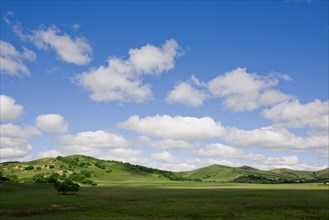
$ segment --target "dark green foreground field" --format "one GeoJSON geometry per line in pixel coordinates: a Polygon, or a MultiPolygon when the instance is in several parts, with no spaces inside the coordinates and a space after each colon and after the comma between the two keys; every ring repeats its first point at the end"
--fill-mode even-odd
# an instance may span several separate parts
{"type": "Polygon", "coordinates": [[[329,219],[329,189],[327,184],[278,184],[272,185],[262,184],[238,184],[200,183],[188,182],[176,183],[171,183],[145,186],[139,185],[125,187],[121,186],[93,187],[82,187],[76,195],[62,195],[56,192],[51,184],[34,184],[6,183],[0,184],[0,219],[273,219],[277,220],[282,219],[329,219]]]}

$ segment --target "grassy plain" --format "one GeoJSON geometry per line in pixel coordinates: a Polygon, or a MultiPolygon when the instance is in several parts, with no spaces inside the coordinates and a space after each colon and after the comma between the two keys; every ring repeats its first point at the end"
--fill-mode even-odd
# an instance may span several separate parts
{"type": "Polygon", "coordinates": [[[181,182],[145,182],[127,181],[114,183],[107,186],[81,187],[79,192],[75,195],[64,195],[58,194],[51,184],[34,184],[10,183],[0,184],[0,219],[44,219],[113,219],[124,220],[129,219],[134,220],[151,219],[267,219],[283,220],[290,219],[329,219],[329,186],[322,184],[253,184],[181,182]]]}

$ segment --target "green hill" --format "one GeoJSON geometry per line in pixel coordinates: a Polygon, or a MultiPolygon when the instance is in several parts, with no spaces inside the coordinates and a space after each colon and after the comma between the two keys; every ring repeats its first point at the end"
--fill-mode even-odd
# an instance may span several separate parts
{"type": "Polygon", "coordinates": [[[304,182],[319,182],[323,180],[329,179],[329,168],[315,172],[310,171],[306,171],[292,170],[284,168],[279,169],[275,169],[268,171],[259,170],[252,167],[245,166],[239,167],[230,167],[219,165],[213,165],[186,172],[180,173],[185,177],[194,180],[208,182],[227,182],[250,183],[281,183],[304,182]]]}
{"type": "Polygon", "coordinates": [[[97,185],[122,184],[129,183],[130,185],[134,184],[161,183],[173,181],[189,181],[212,182],[226,182],[249,183],[281,183],[304,182],[318,182],[329,179],[329,169],[320,170],[315,172],[309,171],[299,171],[287,169],[275,169],[268,171],[259,170],[252,167],[245,166],[239,167],[231,167],[219,165],[212,165],[191,171],[183,172],[177,172],[165,171],[132,164],[115,161],[107,161],[81,155],[74,155],[72,156],[49,158],[45,158],[28,162],[6,162],[1,164],[0,168],[1,174],[4,178],[3,181],[9,180],[15,182],[50,182],[59,179],[69,178],[76,182],[88,185],[97,185]]]}
{"type": "MultiPolygon", "coordinates": [[[[168,171],[164,171],[131,164],[114,161],[107,161],[80,155],[73,155],[73,156],[50,158],[45,158],[28,162],[6,162],[1,164],[1,168],[3,175],[13,181],[20,182],[35,182],[35,179],[40,178],[42,174],[45,180],[46,179],[53,175],[72,179],[83,184],[96,185],[94,184],[102,185],[106,185],[111,182],[118,182],[122,183],[127,182],[132,182],[136,183],[141,182],[159,182],[175,180],[182,180],[183,178],[180,174],[168,171]]],[[[40,181],[42,182],[42,177],[40,181]]]]}

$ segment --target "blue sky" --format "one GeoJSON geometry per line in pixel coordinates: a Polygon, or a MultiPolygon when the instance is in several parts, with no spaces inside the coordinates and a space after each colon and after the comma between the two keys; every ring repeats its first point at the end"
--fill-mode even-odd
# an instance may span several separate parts
{"type": "Polygon", "coordinates": [[[188,170],[215,163],[232,166],[248,165],[263,169],[282,167],[297,169],[317,170],[328,166],[328,1],[294,1],[161,1],[155,2],[64,1],[1,1],[1,161],[16,160],[30,160],[42,157],[77,154],[83,154],[105,159],[116,160],[169,170],[188,170]]]}

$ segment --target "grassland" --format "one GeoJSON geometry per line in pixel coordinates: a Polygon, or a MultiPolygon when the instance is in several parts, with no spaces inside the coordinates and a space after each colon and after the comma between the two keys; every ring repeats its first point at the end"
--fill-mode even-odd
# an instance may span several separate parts
{"type": "Polygon", "coordinates": [[[221,219],[315,219],[328,219],[329,213],[329,186],[322,184],[243,184],[231,183],[229,184],[188,182],[173,182],[158,184],[153,183],[125,184],[120,186],[94,187],[82,187],[77,195],[62,195],[56,192],[51,184],[4,183],[0,185],[0,219],[121,219],[221,219]]]}
{"type": "Polygon", "coordinates": [[[283,183],[306,182],[316,182],[329,181],[329,168],[315,172],[309,171],[300,171],[285,169],[277,169],[266,171],[260,170],[250,167],[245,166],[241,167],[231,167],[219,165],[213,165],[186,172],[175,172],[159,170],[146,167],[133,165],[128,163],[123,163],[115,161],[106,161],[81,155],[73,155],[73,156],[50,158],[45,158],[28,162],[17,162],[3,163],[0,167],[2,175],[9,178],[13,182],[31,182],[36,181],[32,178],[36,175],[41,174],[46,178],[55,173],[83,184],[87,183],[86,178],[99,186],[111,185],[118,182],[133,181],[137,183],[142,182],[152,182],[157,183],[186,180],[193,181],[222,183],[227,182],[252,183],[283,183]],[[87,171],[90,175],[85,178],[82,178],[87,171]]]}
{"type": "Polygon", "coordinates": [[[329,219],[329,185],[321,182],[314,183],[282,184],[259,184],[254,181],[264,181],[285,179],[289,181],[318,180],[328,179],[329,170],[325,169],[317,172],[303,171],[296,171],[285,169],[279,169],[268,171],[263,171],[244,166],[238,168],[214,165],[192,171],[179,173],[154,169],[113,161],[105,161],[94,158],[78,155],[61,158],[47,158],[23,163],[15,162],[1,164],[1,172],[4,177],[9,178],[11,182],[0,182],[0,219],[38,219],[42,220],[53,219],[108,219],[129,220],[154,219],[158,220],[173,219],[241,219],[245,220],[258,219],[292,220],[306,219],[329,219]],[[45,179],[55,173],[62,182],[62,178],[72,178],[81,185],[79,193],[72,195],[63,195],[55,190],[53,185],[48,183],[32,183],[39,174],[44,175],[45,179]],[[97,187],[83,184],[77,177],[87,179],[97,183],[97,187]],[[235,183],[236,180],[254,183],[235,183]],[[89,173],[88,177],[82,175],[89,173]]]}

